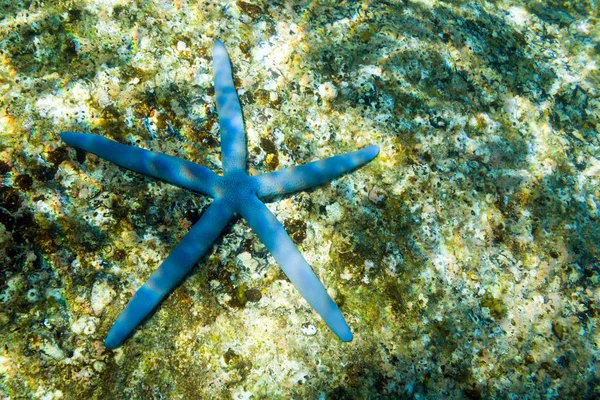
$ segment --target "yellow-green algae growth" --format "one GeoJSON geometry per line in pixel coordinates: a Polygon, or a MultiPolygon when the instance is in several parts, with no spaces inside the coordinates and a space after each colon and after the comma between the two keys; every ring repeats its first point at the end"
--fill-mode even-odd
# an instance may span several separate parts
{"type": "Polygon", "coordinates": [[[331,398],[485,399],[490,398],[593,398],[599,396],[599,205],[600,25],[595,1],[346,1],[130,1],[124,0],[42,1],[1,1],[0,7],[0,398],[91,398],[331,398]],[[214,39],[221,38],[230,52],[247,128],[250,172],[270,171],[372,144],[381,145],[380,156],[365,168],[316,190],[288,197],[270,205],[341,308],[356,336],[352,343],[341,343],[297,293],[244,222],[233,224],[189,277],[119,350],[107,351],[102,339],[125,303],[199,217],[208,199],[136,174],[66,146],[58,137],[61,130],[82,130],[219,168],[219,136],[212,84],[211,56],[214,39]]]}

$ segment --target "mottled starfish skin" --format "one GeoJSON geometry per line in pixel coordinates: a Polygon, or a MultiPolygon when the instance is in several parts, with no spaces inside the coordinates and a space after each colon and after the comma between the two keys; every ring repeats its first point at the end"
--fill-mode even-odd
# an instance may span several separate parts
{"type": "Polygon", "coordinates": [[[70,145],[95,154],[122,167],[210,196],[214,199],[202,216],[159,267],[135,294],[118,317],[106,337],[105,346],[112,349],[118,347],[157,306],[185,277],[196,263],[210,248],[230,219],[237,214],[243,217],[261,240],[299,292],[320,315],[332,331],[343,341],[351,341],[353,336],[343,316],[312,269],[295,246],[282,225],[261,200],[318,186],[367,163],[377,156],[379,149],[376,145],[352,152],[258,176],[249,176],[246,172],[247,157],[242,112],[233,81],[230,61],[224,45],[217,40],[214,47],[213,63],[216,101],[220,124],[223,176],[219,176],[206,167],[172,156],[118,143],[98,135],[73,132],[61,132],[61,139],[70,145]]]}

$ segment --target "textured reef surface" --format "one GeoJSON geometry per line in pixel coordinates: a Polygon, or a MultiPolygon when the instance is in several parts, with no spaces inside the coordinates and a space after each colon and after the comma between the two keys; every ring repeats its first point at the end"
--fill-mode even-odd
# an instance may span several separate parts
{"type": "Polygon", "coordinates": [[[410,399],[589,398],[600,397],[600,138],[600,26],[596,2],[528,1],[312,1],[141,1],[115,0],[0,2],[0,398],[233,398],[406,398],[410,399]],[[254,176],[374,144],[382,148],[379,157],[367,166],[328,185],[269,204],[344,315],[355,336],[351,343],[341,343],[297,292],[243,219],[230,226],[187,278],[127,342],[115,351],[104,348],[103,339],[124,305],[197,220],[211,201],[160,181],[138,175],[62,143],[60,131],[88,131],[119,142],[173,155],[220,170],[219,130],[212,78],[212,46],[217,37],[227,45],[244,114],[248,145],[248,171],[254,176]]]}

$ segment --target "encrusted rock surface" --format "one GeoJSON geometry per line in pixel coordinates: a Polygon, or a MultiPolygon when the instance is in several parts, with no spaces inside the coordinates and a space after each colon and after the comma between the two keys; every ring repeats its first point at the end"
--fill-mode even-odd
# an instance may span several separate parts
{"type": "Polygon", "coordinates": [[[332,398],[469,398],[590,398],[599,397],[600,210],[599,73],[600,29],[595,1],[492,2],[388,1],[339,2],[58,0],[43,2],[14,0],[0,6],[0,398],[332,398]],[[136,174],[66,146],[58,137],[62,130],[86,131],[220,168],[218,123],[213,95],[211,57],[215,37],[228,47],[245,118],[251,173],[270,171],[372,144],[381,146],[380,156],[365,168],[316,190],[284,198],[270,205],[339,305],[355,335],[353,343],[341,343],[298,294],[244,222],[237,222],[147,322],[117,351],[107,351],[101,341],[126,302],[198,218],[209,199],[136,174]]]}

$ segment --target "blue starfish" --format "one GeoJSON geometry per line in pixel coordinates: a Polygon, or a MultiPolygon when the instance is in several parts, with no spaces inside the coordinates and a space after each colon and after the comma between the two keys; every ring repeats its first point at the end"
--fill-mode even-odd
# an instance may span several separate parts
{"type": "Polygon", "coordinates": [[[320,315],[332,331],[343,341],[352,341],[353,335],[338,307],[329,296],[318,278],[289,237],[284,228],[261,200],[318,186],[367,163],[377,156],[380,149],[376,146],[369,146],[360,150],[257,176],[249,176],[246,172],[247,159],[242,111],[233,82],[230,60],[223,44],[218,39],[214,45],[213,62],[216,102],[220,123],[223,176],[219,176],[206,167],[172,156],[118,143],[98,135],[73,132],[62,132],[61,137],[67,144],[82,149],[130,170],[164,180],[172,184],[211,196],[214,200],[198,221],[152,275],[134,295],[113,325],[105,340],[105,347],[112,349],[120,346],[142,321],[184,278],[196,263],[207,251],[231,218],[236,214],[241,215],[258,236],[299,292],[320,315]]]}

